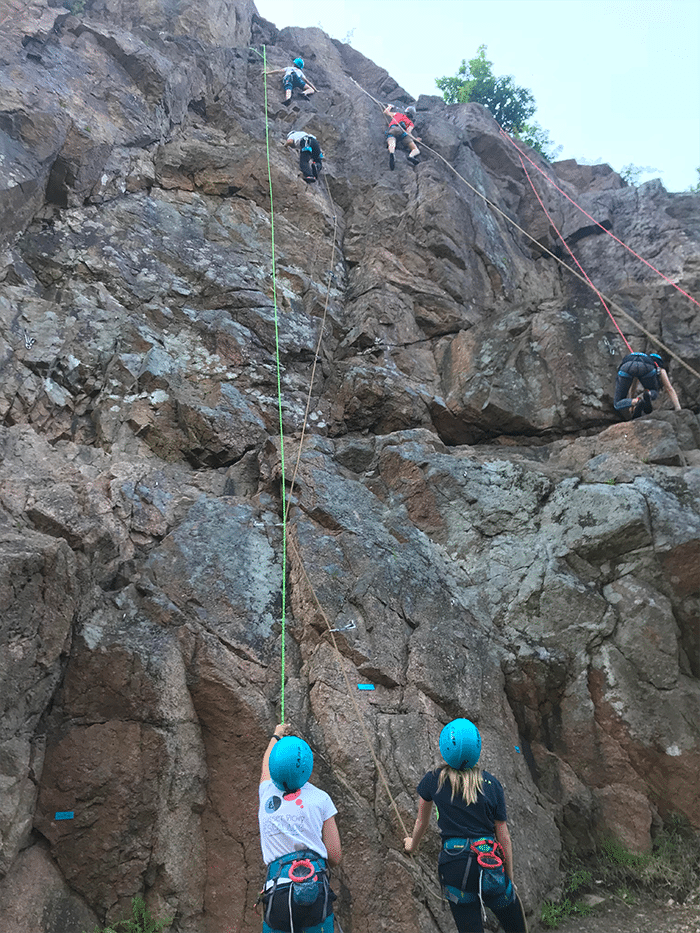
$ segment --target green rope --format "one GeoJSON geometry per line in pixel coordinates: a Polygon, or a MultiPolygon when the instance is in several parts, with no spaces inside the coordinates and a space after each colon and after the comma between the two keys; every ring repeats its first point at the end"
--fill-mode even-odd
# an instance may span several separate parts
{"type": "Polygon", "coordinates": [[[282,511],[282,579],[281,602],[281,705],[280,718],[283,723],[286,715],[284,709],[286,630],[286,498],[283,429],[281,374],[279,343],[278,314],[276,295],[276,276],[273,199],[270,153],[267,82],[266,48],[263,44],[265,124],[266,149],[270,200],[271,248],[272,264],[272,274],[277,382],[280,441],[281,467],[282,478],[281,483],[282,511]]]}

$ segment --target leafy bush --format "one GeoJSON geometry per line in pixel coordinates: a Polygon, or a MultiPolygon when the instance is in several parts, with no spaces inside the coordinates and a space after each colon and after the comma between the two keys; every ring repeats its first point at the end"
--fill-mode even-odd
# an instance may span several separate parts
{"type": "Polygon", "coordinates": [[[542,906],[541,918],[544,925],[553,929],[569,918],[588,914],[592,908],[576,899],[575,895],[594,890],[601,894],[607,892],[629,904],[636,904],[643,895],[664,899],[671,898],[681,903],[700,886],[700,841],[696,832],[685,817],[677,815],[671,817],[656,838],[651,853],[639,855],[633,853],[616,840],[610,839],[603,842],[587,868],[582,867],[580,862],[571,862],[561,902],[545,901],[542,906]]]}
{"type": "Polygon", "coordinates": [[[658,897],[670,897],[682,903],[700,884],[700,847],[697,834],[684,816],[674,815],[667,822],[664,828],[655,838],[652,853],[647,855],[634,855],[617,842],[607,841],[601,846],[598,868],[604,882],[608,887],[623,887],[629,889],[642,889],[658,897]]]}
{"type": "Polygon", "coordinates": [[[119,921],[100,930],[96,928],[94,933],[159,933],[163,928],[171,923],[173,918],[168,918],[161,920],[157,920],[152,916],[143,899],[137,896],[132,901],[132,918],[119,921]]]}
{"type": "Polygon", "coordinates": [[[572,871],[568,878],[564,890],[565,895],[561,902],[544,901],[541,912],[541,919],[544,925],[554,930],[565,920],[575,916],[585,916],[590,913],[592,908],[588,905],[576,900],[572,897],[575,893],[580,893],[592,884],[592,873],[584,868],[572,871]]]}

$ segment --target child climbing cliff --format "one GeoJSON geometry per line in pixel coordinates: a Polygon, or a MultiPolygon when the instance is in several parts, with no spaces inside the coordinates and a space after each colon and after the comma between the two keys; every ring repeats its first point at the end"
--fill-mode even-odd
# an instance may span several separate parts
{"type": "Polygon", "coordinates": [[[398,141],[403,148],[409,149],[407,158],[410,164],[414,165],[418,164],[420,152],[416,144],[416,140],[420,141],[420,137],[412,136],[416,114],[416,109],[413,105],[406,108],[405,113],[397,111],[390,103],[382,112],[391,119],[385,136],[389,157],[389,168],[394,171],[395,163],[395,150],[398,141]]]}

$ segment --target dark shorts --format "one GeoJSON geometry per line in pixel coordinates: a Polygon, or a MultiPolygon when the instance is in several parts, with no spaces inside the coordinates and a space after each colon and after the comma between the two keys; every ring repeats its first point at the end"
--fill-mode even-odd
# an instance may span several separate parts
{"type": "Polygon", "coordinates": [[[399,125],[395,125],[390,127],[385,134],[386,139],[391,136],[395,138],[399,141],[403,141],[404,139],[409,138],[407,132],[399,125]]]}
{"type": "Polygon", "coordinates": [[[283,76],[283,88],[286,90],[295,88],[304,89],[308,86],[296,73],[291,73],[293,74],[283,76]]]}

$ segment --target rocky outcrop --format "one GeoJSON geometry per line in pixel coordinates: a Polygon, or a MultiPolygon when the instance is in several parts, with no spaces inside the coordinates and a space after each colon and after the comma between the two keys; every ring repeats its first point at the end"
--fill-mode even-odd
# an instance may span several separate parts
{"type": "MultiPolygon", "coordinates": [[[[434,836],[414,860],[402,855],[403,829],[374,763],[376,755],[404,824],[413,820],[415,784],[436,758],[440,725],[461,714],[479,723],[486,764],[506,785],[519,886],[531,915],[558,884],[557,858],[564,849],[585,853],[609,834],[645,852],[665,817],[678,812],[699,828],[700,704],[700,436],[698,384],[684,369],[671,373],[685,409],[619,423],[610,399],[622,343],[597,299],[543,250],[562,251],[511,146],[482,107],[419,99],[419,131],[429,148],[415,170],[400,157],[389,172],[377,100],[409,100],[386,72],[317,29],[277,31],[242,0],[179,7],[156,0],[87,0],[82,10],[17,3],[0,42],[0,341],[0,641],[0,786],[0,907],[5,933],[63,933],[122,917],[137,893],[179,933],[258,930],[253,906],[262,874],[256,815],[259,760],[280,707],[282,583],[285,572],[285,713],[316,749],[316,779],[337,802],[346,862],[334,880],[344,929],[446,930],[453,924],[437,900],[434,836]],[[274,74],[267,88],[276,257],[276,292],[271,279],[271,206],[265,143],[263,51],[271,71],[301,53],[319,94],[284,109],[274,74]],[[327,158],[322,185],[303,188],[293,156],[278,144],[297,127],[317,133],[327,158]],[[527,239],[454,176],[436,153],[538,242],[527,239]]],[[[666,193],[657,182],[631,189],[604,166],[550,165],[527,154],[588,212],[692,295],[700,275],[699,198],[666,193]]],[[[532,173],[541,198],[596,285],[697,369],[700,359],[698,309],[532,173]]]]}

